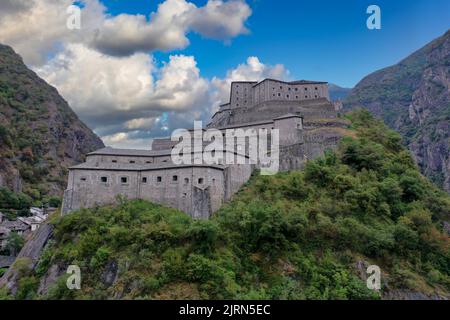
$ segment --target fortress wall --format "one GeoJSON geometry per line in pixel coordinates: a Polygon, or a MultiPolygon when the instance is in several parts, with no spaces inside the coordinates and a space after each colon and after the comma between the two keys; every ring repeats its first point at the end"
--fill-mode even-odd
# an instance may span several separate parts
{"type": "Polygon", "coordinates": [[[230,101],[230,107],[233,109],[251,107],[257,104],[269,101],[300,101],[324,98],[329,100],[328,85],[325,83],[288,83],[267,79],[259,83],[253,82],[233,82],[231,86],[230,101]]]}
{"type": "Polygon", "coordinates": [[[138,175],[137,172],[129,171],[90,170],[71,170],[70,175],[68,189],[72,189],[72,198],[71,205],[67,205],[72,211],[81,208],[90,208],[99,205],[114,203],[116,195],[121,194],[130,199],[134,199],[137,198],[138,175]],[[122,176],[127,178],[127,183],[121,183],[122,176]],[[107,177],[107,183],[101,182],[101,177],[107,177]]]}
{"type": "Polygon", "coordinates": [[[241,188],[241,186],[249,180],[253,170],[253,166],[243,165],[234,165],[227,168],[228,170],[229,181],[227,187],[228,188],[226,194],[229,197],[224,200],[229,200],[229,198],[241,188]]]}
{"type": "Polygon", "coordinates": [[[303,140],[302,125],[302,118],[296,117],[289,117],[291,118],[277,119],[274,120],[274,128],[279,130],[279,141],[280,145],[289,145],[297,143],[303,140]]]}
{"type": "Polygon", "coordinates": [[[255,104],[271,101],[301,101],[321,98],[325,98],[329,100],[328,87],[326,83],[297,84],[291,83],[286,83],[268,79],[255,85],[254,86],[254,100],[255,104]]]}
{"type": "Polygon", "coordinates": [[[273,101],[260,104],[250,109],[244,109],[242,108],[233,110],[233,111],[226,121],[211,123],[211,127],[226,126],[237,125],[241,123],[248,123],[272,119],[288,114],[288,113],[297,114],[305,118],[336,118],[337,116],[336,112],[331,104],[324,99],[322,100],[314,101],[314,103],[308,104],[303,103],[301,104],[293,102],[279,102],[273,101]]]}
{"type": "MultiPolygon", "coordinates": [[[[115,203],[117,195],[123,195],[129,199],[143,199],[178,209],[193,215],[193,192],[194,188],[203,190],[208,188],[211,213],[219,209],[224,201],[225,187],[223,170],[209,167],[182,167],[178,168],[144,171],[88,170],[71,170],[66,194],[71,196],[65,202],[66,211],[71,211],[83,208],[91,208],[97,205],[105,205],[115,203]],[[101,177],[107,177],[107,183],[102,182],[101,177]],[[122,183],[122,177],[127,177],[127,183],[122,183]]],[[[234,179],[241,179],[246,176],[242,175],[234,179]]],[[[247,169],[249,173],[252,169],[247,169]]]]}
{"type": "Polygon", "coordinates": [[[253,100],[254,94],[253,90],[253,86],[256,82],[233,82],[231,86],[230,103],[230,108],[247,107],[251,106],[254,104],[253,100]]]}

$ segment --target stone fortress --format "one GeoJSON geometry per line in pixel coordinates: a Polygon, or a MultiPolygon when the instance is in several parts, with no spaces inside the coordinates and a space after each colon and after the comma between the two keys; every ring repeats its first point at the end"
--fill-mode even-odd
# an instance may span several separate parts
{"type": "MultiPolygon", "coordinates": [[[[259,165],[248,162],[248,154],[237,145],[232,157],[241,158],[243,164],[174,164],[171,155],[173,146],[178,143],[170,138],[154,139],[151,150],[118,149],[107,147],[88,154],[84,163],[69,168],[68,185],[64,195],[62,215],[78,209],[114,203],[118,195],[122,195],[129,199],[143,199],[175,208],[185,212],[194,218],[208,218],[237,192],[259,165]]],[[[205,129],[215,128],[225,133],[226,129],[279,129],[279,170],[283,171],[301,168],[305,162],[323,154],[325,150],[335,148],[339,139],[346,133],[347,122],[339,118],[335,105],[329,99],[327,82],[301,81],[286,82],[270,79],[266,79],[260,82],[235,82],[231,84],[230,102],[221,106],[205,129]]],[[[196,157],[196,151],[192,151],[191,157],[196,157]]],[[[225,153],[232,151],[219,151],[225,153]]]]}

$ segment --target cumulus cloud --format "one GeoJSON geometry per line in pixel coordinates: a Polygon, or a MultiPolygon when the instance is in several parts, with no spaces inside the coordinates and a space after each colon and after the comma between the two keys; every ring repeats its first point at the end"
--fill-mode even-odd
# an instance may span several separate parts
{"type": "Polygon", "coordinates": [[[91,43],[92,46],[101,52],[113,55],[122,56],[128,55],[138,52],[152,51],[156,49],[166,50],[186,47],[190,43],[186,36],[187,29],[187,25],[186,21],[187,17],[186,13],[196,8],[194,4],[181,0],[167,0],[159,5],[157,12],[150,14],[150,21],[143,15],[136,15],[122,14],[112,18],[105,20],[103,26],[97,30],[91,43]]]}
{"type": "Polygon", "coordinates": [[[225,40],[238,35],[248,33],[248,30],[245,26],[245,22],[252,13],[251,8],[243,1],[233,1],[225,2],[218,0],[211,0],[204,7],[193,10],[188,20],[193,30],[207,37],[215,39],[221,39],[225,40]]]}
{"type": "Polygon", "coordinates": [[[220,40],[229,39],[248,32],[245,26],[245,22],[251,14],[251,8],[242,0],[231,0],[226,2],[218,0],[209,0],[204,7],[198,7],[194,4],[185,0],[167,0],[159,4],[157,11],[150,13],[149,17],[139,14],[121,14],[117,16],[111,16],[107,14],[106,7],[98,0],[82,0],[83,5],[81,11],[81,30],[72,30],[67,27],[67,21],[70,16],[67,10],[74,0],[1,0],[0,5],[0,42],[11,45],[21,54],[28,65],[39,66],[44,65],[48,57],[53,55],[62,49],[66,43],[82,43],[107,55],[120,56],[128,56],[138,52],[149,52],[157,50],[167,51],[184,48],[189,44],[188,33],[192,31],[200,33],[206,37],[220,40]]]}
{"type": "Polygon", "coordinates": [[[33,66],[39,66],[45,64],[49,55],[51,55],[63,47],[65,43],[78,42],[85,41],[86,37],[102,24],[105,10],[104,6],[97,0],[85,0],[82,12],[82,30],[71,30],[67,28],[67,20],[69,16],[66,9],[74,2],[70,0],[37,0],[17,1],[8,0],[5,2],[2,1],[0,7],[0,42],[6,44],[10,45],[22,56],[27,64],[33,66]]]}
{"type": "Polygon", "coordinates": [[[2,0],[2,2],[0,2],[0,17],[6,15],[23,11],[27,10],[31,8],[32,4],[33,3],[28,0],[2,0]]]}
{"type": "Polygon", "coordinates": [[[246,63],[240,64],[235,68],[227,71],[226,77],[222,79],[215,77],[212,80],[212,84],[215,89],[214,96],[215,105],[214,108],[217,108],[219,104],[227,103],[229,99],[231,83],[234,81],[259,81],[268,78],[273,78],[283,80],[289,80],[289,71],[281,64],[277,64],[273,66],[262,63],[258,57],[251,56],[247,58],[246,63]]]}
{"type": "Polygon", "coordinates": [[[214,39],[225,40],[248,32],[245,22],[251,14],[251,9],[244,1],[234,0],[226,2],[218,0],[209,0],[205,6],[199,8],[192,3],[182,0],[167,0],[158,6],[158,10],[150,15],[149,21],[144,15],[134,15],[124,14],[105,20],[104,24],[96,33],[90,44],[98,50],[107,54],[120,56],[129,55],[136,52],[143,52],[157,50],[168,50],[184,48],[190,43],[186,35],[191,29],[206,37],[214,39]]]}
{"type": "Polygon", "coordinates": [[[118,57],[106,56],[81,44],[71,44],[42,67],[37,69],[37,73],[57,88],[78,115],[101,136],[107,136],[111,142],[129,139],[129,132],[138,131],[148,136],[168,135],[167,129],[175,125],[184,125],[189,126],[194,119],[209,113],[210,100],[209,89],[209,82],[201,76],[194,57],[181,55],[173,55],[161,68],[157,68],[151,56],[140,52],[128,57],[118,57]],[[179,114],[181,118],[173,115],[179,114]],[[128,133],[120,135],[116,133],[128,133]]]}

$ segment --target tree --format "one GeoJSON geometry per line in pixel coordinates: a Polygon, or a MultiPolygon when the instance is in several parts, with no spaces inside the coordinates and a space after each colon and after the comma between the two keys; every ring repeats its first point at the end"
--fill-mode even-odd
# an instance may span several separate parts
{"type": "Polygon", "coordinates": [[[11,232],[8,237],[7,239],[7,243],[6,248],[10,253],[10,255],[14,256],[18,255],[17,254],[23,246],[24,244],[24,240],[22,236],[15,232],[11,232]]]}

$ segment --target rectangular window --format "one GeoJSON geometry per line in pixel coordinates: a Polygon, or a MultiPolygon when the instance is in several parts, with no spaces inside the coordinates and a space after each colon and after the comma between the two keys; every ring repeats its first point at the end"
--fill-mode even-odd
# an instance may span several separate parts
{"type": "Polygon", "coordinates": [[[121,182],[122,184],[126,184],[128,182],[128,178],[126,177],[121,177],[121,182]]]}
{"type": "Polygon", "coordinates": [[[142,183],[147,183],[147,177],[142,177],[142,183]]]}
{"type": "Polygon", "coordinates": [[[157,177],[157,182],[162,182],[162,177],[160,176],[157,177]]]}
{"type": "Polygon", "coordinates": [[[179,176],[175,175],[172,177],[172,181],[176,182],[177,180],[178,182],[178,177],[179,176]]]}
{"type": "Polygon", "coordinates": [[[81,177],[80,180],[82,181],[86,181],[87,180],[86,177],[81,177]]]}
{"type": "Polygon", "coordinates": [[[106,177],[101,177],[101,182],[103,183],[107,183],[108,182],[108,178],[106,177]]]}
{"type": "Polygon", "coordinates": [[[117,160],[112,160],[112,163],[117,163],[117,160]]]}
{"type": "Polygon", "coordinates": [[[134,164],[135,162],[136,161],[133,160],[129,161],[130,164],[134,164]]]}
{"type": "Polygon", "coordinates": [[[199,178],[198,181],[199,184],[203,184],[204,180],[203,178],[199,178]]]}

